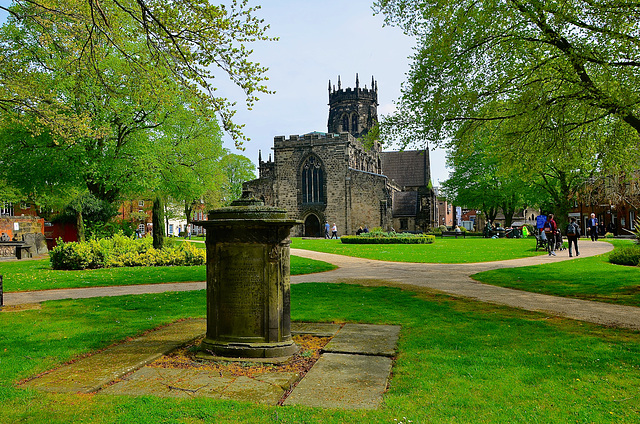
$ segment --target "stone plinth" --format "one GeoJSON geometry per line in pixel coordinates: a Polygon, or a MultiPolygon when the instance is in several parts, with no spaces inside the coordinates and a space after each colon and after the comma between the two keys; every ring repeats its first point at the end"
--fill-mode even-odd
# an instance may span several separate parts
{"type": "Polygon", "coordinates": [[[215,355],[235,357],[260,358],[286,356],[298,351],[292,339],[290,327],[290,229],[301,222],[287,218],[285,210],[272,207],[265,207],[261,201],[244,199],[234,202],[232,206],[211,211],[207,221],[194,222],[207,229],[207,333],[202,345],[203,349],[215,355]]]}

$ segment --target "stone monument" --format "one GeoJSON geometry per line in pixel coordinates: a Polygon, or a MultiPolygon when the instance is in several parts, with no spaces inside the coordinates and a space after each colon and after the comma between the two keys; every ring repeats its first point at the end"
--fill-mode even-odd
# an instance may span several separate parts
{"type": "Polygon", "coordinates": [[[260,200],[242,199],[233,202],[231,206],[211,211],[208,216],[208,221],[193,222],[206,228],[207,270],[207,332],[201,347],[206,351],[219,356],[249,358],[269,358],[287,356],[296,352],[298,348],[292,340],[290,314],[290,231],[293,226],[298,225],[300,221],[288,219],[285,210],[266,206],[260,200]]]}

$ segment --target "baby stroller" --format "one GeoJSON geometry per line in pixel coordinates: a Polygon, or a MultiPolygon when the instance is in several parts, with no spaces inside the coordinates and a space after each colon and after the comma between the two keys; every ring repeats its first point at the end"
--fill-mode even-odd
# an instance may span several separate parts
{"type": "Polygon", "coordinates": [[[555,242],[554,249],[556,251],[562,251],[567,249],[564,245],[562,234],[559,228],[556,232],[555,237],[554,244],[555,242]]]}

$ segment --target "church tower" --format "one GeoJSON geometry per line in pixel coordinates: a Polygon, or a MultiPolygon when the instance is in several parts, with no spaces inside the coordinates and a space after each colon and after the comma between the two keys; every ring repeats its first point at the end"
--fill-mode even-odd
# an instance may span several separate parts
{"type": "Polygon", "coordinates": [[[338,76],[338,84],[337,88],[329,82],[329,104],[328,133],[339,133],[346,132],[358,138],[366,134],[374,126],[377,121],[378,91],[377,83],[372,76],[371,83],[371,87],[360,88],[360,84],[358,74],[356,74],[356,84],[354,89],[350,88],[342,89],[341,84],[340,76],[338,76]]]}

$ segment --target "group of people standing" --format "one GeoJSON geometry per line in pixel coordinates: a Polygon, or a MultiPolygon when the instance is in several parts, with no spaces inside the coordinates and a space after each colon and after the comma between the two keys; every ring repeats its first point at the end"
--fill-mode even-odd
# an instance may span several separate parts
{"type": "MultiPolygon", "coordinates": [[[[549,256],[556,256],[555,250],[559,246],[561,246],[562,240],[561,235],[556,222],[555,222],[553,214],[549,214],[546,218],[546,220],[543,225],[541,233],[541,237],[546,238],[548,247],[549,256]]],[[[575,248],[576,256],[579,256],[578,244],[578,240],[580,236],[580,228],[576,221],[576,219],[572,217],[567,225],[565,232],[568,240],[569,248],[569,256],[573,257],[573,249],[575,248]]]]}
{"type": "MultiPolygon", "coordinates": [[[[561,236],[554,218],[554,214],[549,214],[542,228],[541,236],[547,239],[549,254],[549,256],[556,256],[555,251],[559,240],[561,244],[561,236]]],[[[565,233],[568,241],[569,256],[572,257],[574,248],[576,256],[580,255],[578,248],[578,240],[581,235],[580,227],[575,218],[571,216],[570,221],[567,225],[565,233]]],[[[590,237],[592,241],[598,241],[598,230],[599,222],[594,213],[591,213],[591,215],[587,222],[590,237]]]]}

